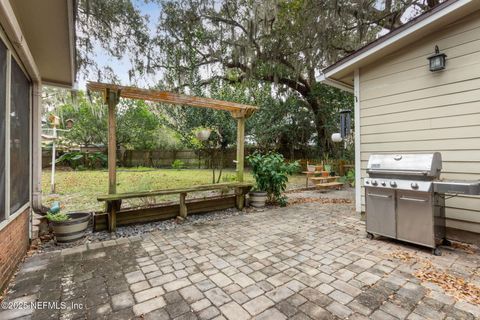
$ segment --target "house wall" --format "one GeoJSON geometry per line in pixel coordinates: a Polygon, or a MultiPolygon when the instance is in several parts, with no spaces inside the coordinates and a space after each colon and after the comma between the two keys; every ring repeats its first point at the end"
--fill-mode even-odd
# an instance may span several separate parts
{"type": "MultiPolygon", "coordinates": [[[[443,162],[442,179],[480,179],[480,10],[470,15],[452,24],[444,26],[441,30],[403,49],[359,70],[360,95],[361,169],[362,178],[366,176],[366,168],[369,155],[373,153],[417,153],[438,151],[442,153],[443,162]],[[436,44],[447,56],[446,70],[436,72],[429,72],[427,57],[433,53],[436,44]]],[[[446,200],[447,227],[480,233],[480,197],[460,196],[446,200]]],[[[362,187],[362,211],[365,210],[364,190],[362,187]]]]}
{"type": "Polygon", "coordinates": [[[25,255],[30,243],[30,232],[32,181],[32,142],[33,138],[32,131],[32,75],[27,70],[25,62],[19,53],[19,49],[13,45],[3,30],[7,28],[1,7],[0,12],[0,42],[1,50],[4,54],[2,61],[4,66],[1,70],[0,75],[3,79],[0,91],[4,93],[0,105],[4,110],[0,115],[3,124],[0,128],[4,132],[0,136],[2,140],[0,153],[0,157],[5,157],[3,172],[4,179],[0,183],[3,184],[0,188],[4,194],[5,201],[0,206],[0,293],[6,287],[10,278],[25,255]]]}
{"type": "Polygon", "coordinates": [[[22,260],[25,255],[29,245],[29,215],[30,209],[25,210],[11,221],[6,227],[0,230],[0,292],[3,290],[15,270],[18,263],[22,260]]]}

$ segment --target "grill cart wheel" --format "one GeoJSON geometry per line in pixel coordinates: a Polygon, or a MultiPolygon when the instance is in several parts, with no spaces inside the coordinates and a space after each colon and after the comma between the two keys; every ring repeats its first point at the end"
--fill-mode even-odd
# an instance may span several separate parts
{"type": "Polygon", "coordinates": [[[441,250],[438,248],[434,248],[432,251],[433,255],[437,256],[441,256],[442,254],[441,250]]]}
{"type": "Polygon", "coordinates": [[[374,239],[374,235],[371,233],[367,233],[367,236],[366,237],[371,240],[374,239]]]}
{"type": "Polygon", "coordinates": [[[447,240],[449,239],[444,238],[442,241],[442,245],[446,246],[450,246],[452,245],[451,241],[447,240]]]}

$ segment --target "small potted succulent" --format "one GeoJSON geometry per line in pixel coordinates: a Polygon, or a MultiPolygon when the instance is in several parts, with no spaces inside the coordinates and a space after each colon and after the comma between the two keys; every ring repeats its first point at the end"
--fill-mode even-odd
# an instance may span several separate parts
{"type": "Polygon", "coordinates": [[[246,158],[252,169],[252,172],[256,182],[252,192],[249,193],[249,202],[252,207],[264,207],[266,202],[273,203],[277,203],[281,206],[285,206],[287,204],[287,200],[285,196],[282,196],[282,192],[286,189],[286,184],[288,181],[288,175],[298,171],[300,167],[298,162],[290,163],[286,163],[284,158],[281,154],[275,153],[269,153],[265,155],[254,153],[246,158]]]}
{"type": "Polygon", "coordinates": [[[60,243],[76,241],[84,236],[90,220],[90,212],[83,212],[61,213],[59,204],[56,201],[47,213],[46,218],[51,222],[53,229],[55,237],[55,241],[60,243]]]}

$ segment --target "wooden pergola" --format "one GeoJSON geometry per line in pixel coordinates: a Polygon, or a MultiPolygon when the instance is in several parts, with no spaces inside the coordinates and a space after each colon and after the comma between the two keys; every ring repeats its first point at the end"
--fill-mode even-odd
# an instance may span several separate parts
{"type": "Polygon", "coordinates": [[[244,154],[245,132],[245,120],[255,112],[258,108],[254,106],[219,100],[208,98],[191,96],[165,91],[141,89],[140,88],[95,82],[87,82],[87,90],[91,92],[94,91],[102,93],[105,102],[108,106],[108,160],[109,182],[109,194],[116,194],[116,106],[121,98],[137,99],[170,104],[213,109],[227,111],[237,120],[237,161],[236,165],[238,182],[244,182],[244,154]]]}

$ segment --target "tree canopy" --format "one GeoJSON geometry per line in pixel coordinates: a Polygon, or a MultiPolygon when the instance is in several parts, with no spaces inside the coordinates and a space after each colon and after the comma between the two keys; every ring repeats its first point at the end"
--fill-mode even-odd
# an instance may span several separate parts
{"type": "MultiPolygon", "coordinates": [[[[329,136],[336,130],[334,123],[338,109],[352,109],[352,99],[345,93],[322,84],[317,80],[323,68],[377,37],[380,31],[387,32],[396,28],[409,19],[439,4],[442,0],[268,0],[262,1],[240,0],[151,0],[146,2],[160,6],[156,30],[149,30],[149,17],[138,9],[137,2],[132,0],[111,0],[103,1],[79,0],[78,4],[77,21],[78,38],[77,43],[79,64],[85,72],[95,70],[99,79],[106,78],[112,71],[95,69],[94,54],[98,46],[113,57],[130,60],[131,65],[130,78],[133,83],[136,77],[149,74],[163,75],[155,85],[164,89],[217,97],[223,95],[239,102],[243,99],[251,100],[255,91],[264,90],[264,96],[254,98],[264,107],[254,123],[261,124],[260,118],[273,120],[282,125],[270,127],[278,144],[281,135],[303,142],[313,137],[305,133],[314,126],[313,138],[322,152],[334,150],[329,136]],[[298,129],[294,135],[283,132],[294,128],[298,129]]],[[[189,109],[169,109],[170,124],[181,132],[180,127],[191,128],[201,122],[205,125],[221,126],[227,140],[231,141],[234,135],[232,123],[219,113],[189,109]]],[[[257,139],[265,139],[261,130],[253,128],[252,133],[257,139]]]]}
{"type": "MultiPolygon", "coordinates": [[[[162,116],[152,111],[152,107],[143,101],[137,100],[122,100],[117,109],[117,128],[116,126],[117,145],[126,149],[149,150],[157,148],[162,148],[169,149],[178,147],[180,143],[178,137],[170,130],[162,125],[162,116]]],[[[61,128],[66,129],[66,120],[73,120],[73,125],[64,136],[75,144],[82,146],[101,145],[107,145],[107,119],[106,108],[99,99],[90,100],[81,92],[80,92],[75,103],[69,102],[62,104],[57,108],[56,112],[60,117],[61,128]]]]}

